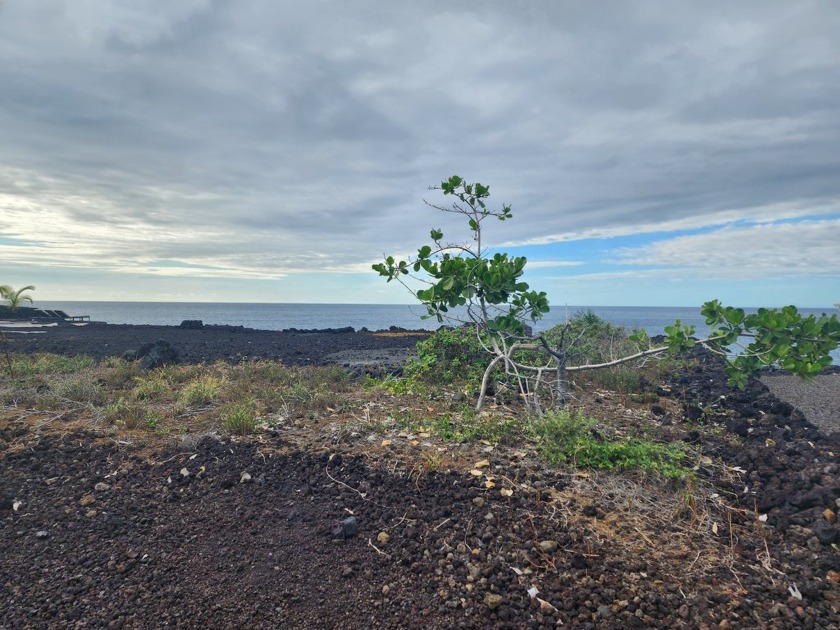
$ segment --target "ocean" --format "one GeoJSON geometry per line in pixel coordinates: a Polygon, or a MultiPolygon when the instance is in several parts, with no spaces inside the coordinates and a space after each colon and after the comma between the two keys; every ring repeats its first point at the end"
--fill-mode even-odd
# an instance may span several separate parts
{"type": "MultiPolygon", "coordinates": [[[[264,330],[341,328],[349,326],[358,329],[380,330],[395,326],[408,329],[436,329],[439,325],[435,319],[423,320],[424,309],[418,305],[307,304],[117,302],[37,301],[33,306],[50,309],[60,309],[71,315],[89,315],[91,320],[117,324],[179,325],[183,320],[200,320],[207,324],[241,325],[245,327],[264,330]]],[[[571,316],[580,311],[591,310],[606,321],[632,329],[643,328],[651,335],[663,334],[665,326],[679,319],[685,324],[696,325],[696,335],[705,335],[709,330],[696,307],[553,306],[551,311],[535,326],[535,330],[544,330],[564,321],[567,314],[571,316]]],[[[800,309],[804,314],[834,313],[836,308],[800,309]]]]}

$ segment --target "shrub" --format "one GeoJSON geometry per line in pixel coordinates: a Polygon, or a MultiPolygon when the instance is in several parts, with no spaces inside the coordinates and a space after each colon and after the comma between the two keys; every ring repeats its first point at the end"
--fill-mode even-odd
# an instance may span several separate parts
{"type": "Polygon", "coordinates": [[[563,336],[565,324],[557,325],[542,334],[551,347],[556,347],[560,342],[562,335],[564,342],[564,347],[569,355],[569,365],[594,364],[602,363],[637,352],[637,344],[629,340],[630,332],[624,327],[611,324],[590,310],[577,312],[568,322],[568,328],[563,336]]]}
{"type": "Polygon", "coordinates": [[[404,375],[409,378],[418,378],[436,384],[462,383],[472,385],[476,391],[479,387],[483,373],[487,367],[493,355],[485,349],[478,331],[475,327],[462,327],[454,329],[441,329],[426,339],[417,343],[416,347],[418,355],[416,359],[410,359],[404,369],[404,375]]]}

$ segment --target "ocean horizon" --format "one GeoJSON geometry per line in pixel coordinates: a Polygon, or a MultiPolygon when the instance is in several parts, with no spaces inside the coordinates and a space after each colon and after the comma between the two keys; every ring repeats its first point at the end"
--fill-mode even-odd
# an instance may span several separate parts
{"type": "MultiPolygon", "coordinates": [[[[262,330],[345,328],[380,330],[395,326],[402,328],[434,330],[440,326],[436,319],[422,319],[426,309],[417,304],[349,304],[154,302],[82,301],[38,301],[32,306],[49,309],[60,309],[71,315],[89,315],[91,320],[113,324],[160,325],[178,326],[183,320],[200,320],[206,324],[242,326],[262,330]]],[[[590,310],[610,323],[632,329],[644,329],[651,335],[663,334],[665,326],[673,324],[678,318],[683,324],[695,325],[697,335],[703,335],[710,330],[700,312],[700,307],[664,307],[563,305],[555,307],[533,327],[538,331],[545,330],[564,321],[578,312],[590,310]]],[[[798,309],[804,314],[834,313],[835,307],[798,309]]],[[[744,307],[749,312],[758,309],[744,307]]]]}

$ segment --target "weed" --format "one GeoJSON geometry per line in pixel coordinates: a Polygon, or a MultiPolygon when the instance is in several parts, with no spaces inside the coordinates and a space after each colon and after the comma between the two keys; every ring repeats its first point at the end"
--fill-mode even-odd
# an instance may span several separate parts
{"type": "Polygon", "coordinates": [[[136,400],[161,400],[167,393],[170,388],[160,372],[153,372],[153,373],[143,376],[137,378],[135,387],[131,390],[131,396],[136,400]]]}
{"type": "Polygon", "coordinates": [[[138,362],[130,362],[120,358],[111,357],[102,363],[110,369],[105,373],[103,379],[107,385],[117,388],[124,388],[135,381],[143,373],[138,362]]]}
{"type": "Polygon", "coordinates": [[[591,430],[595,422],[579,413],[567,410],[561,410],[533,418],[530,424],[530,432],[543,458],[552,463],[569,462],[578,466],[610,470],[617,469],[638,469],[656,473],[669,478],[677,478],[692,472],[682,463],[687,453],[681,445],[664,444],[633,438],[617,440],[601,440],[591,430]]]}
{"type": "Polygon", "coordinates": [[[415,395],[426,396],[428,392],[427,386],[420,379],[413,377],[399,377],[391,375],[386,375],[383,379],[375,381],[378,386],[386,390],[394,396],[415,395]]]}
{"type": "Polygon", "coordinates": [[[148,408],[143,404],[127,400],[121,396],[118,401],[107,405],[102,409],[102,414],[106,422],[110,424],[118,425],[128,429],[136,429],[147,424],[148,416],[148,408]]]}
{"type": "Polygon", "coordinates": [[[175,384],[181,384],[198,378],[207,371],[207,367],[202,365],[163,365],[155,371],[164,382],[175,384]]]}
{"type": "Polygon", "coordinates": [[[147,428],[151,430],[157,430],[159,425],[162,421],[164,419],[164,415],[160,412],[156,410],[151,409],[147,409],[145,417],[145,423],[147,428]]]}
{"type": "Polygon", "coordinates": [[[187,383],[178,395],[178,402],[185,407],[195,407],[209,404],[218,398],[221,388],[221,380],[213,374],[204,374],[187,383]]]}
{"type": "Polygon", "coordinates": [[[17,355],[12,360],[15,373],[23,378],[30,378],[37,375],[50,374],[73,374],[92,367],[95,362],[91,357],[82,355],[69,357],[50,354],[38,354],[36,355],[17,355]]]}
{"type": "Polygon", "coordinates": [[[484,440],[493,443],[509,442],[522,435],[523,424],[518,418],[511,416],[496,416],[486,413],[475,413],[471,407],[466,407],[459,413],[447,413],[425,420],[427,426],[415,426],[414,428],[422,429],[427,428],[431,432],[445,439],[459,442],[484,440]]]}
{"type": "Polygon", "coordinates": [[[256,415],[252,407],[247,404],[235,404],[229,406],[222,414],[222,426],[224,430],[232,434],[243,435],[248,435],[252,433],[256,430],[257,422],[256,415]]]}
{"type": "Polygon", "coordinates": [[[54,388],[55,397],[62,398],[81,403],[87,403],[95,405],[100,405],[105,401],[105,396],[103,388],[101,384],[89,375],[82,375],[69,378],[57,384],[54,388]]]}
{"type": "Polygon", "coordinates": [[[424,466],[428,472],[433,472],[442,468],[444,461],[440,453],[426,450],[422,453],[422,457],[424,466]]]}

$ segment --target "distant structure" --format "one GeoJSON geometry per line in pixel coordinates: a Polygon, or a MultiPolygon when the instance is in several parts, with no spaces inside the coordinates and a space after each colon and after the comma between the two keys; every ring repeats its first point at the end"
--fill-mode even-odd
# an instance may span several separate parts
{"type": "Polygon", "coordinates": [[[6,306],[0,306],[0,319],[22,321],[28,321],[36,323],[50,323],[55,322],[78,323],[89,322],[90,318],[88,315],[72,316],[61,310],[54,310],[30,307],[19,307],[12,309],[6,306]]]}

